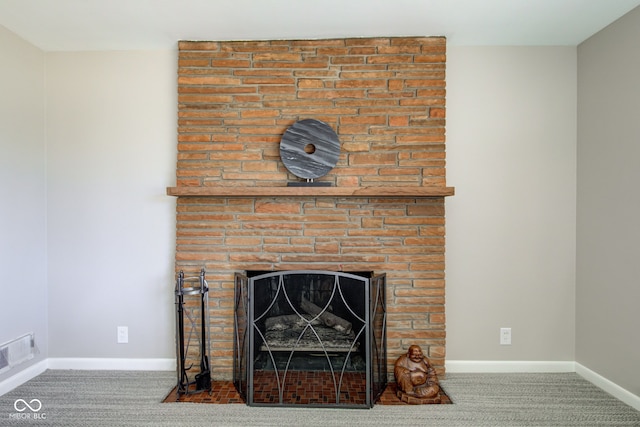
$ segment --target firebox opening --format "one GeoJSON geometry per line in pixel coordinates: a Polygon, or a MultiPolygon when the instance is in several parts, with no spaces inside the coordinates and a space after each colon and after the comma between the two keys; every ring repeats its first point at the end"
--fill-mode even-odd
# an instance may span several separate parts
{"type": "MultiPolygon", "coordinates": [[[[330,371],[363,372],[366,367],[364,350],[366,346],[365,335],[361,333],[366,318],[363,281],[343,278],[340,286],[336,288],[336,276],[330,273],[316,272],[306,272],[304,274],[278,275],[256,280],[254,311],[259,332],[256,336],[258,352],[255,356],[255,369],[272,370],[330,371]]],[[[364,278],[373,277],[371,272],[361,272],[357,275],[364,278]]],[[[262,273],[249,272],[250,277],[260,277],[262,273]]]]}
{"type": "Polygon", "coordinates": [[[247,395],[248,404],[301,404],[293,397],[311,393],[319,388],[325,390],[315,403],[333,405],[361,405],[369,407],[386,384],[386,347],[384,295],[385,275],[373,277],[373,272],[348,273],[327,271],[305,270],[269,272],[248,271],[246,275],[236,275],[236,296],[247,295],[247,300],[237,299],[236,320],[237,340],[246,343],[236,351],[236,382],[238,390],[247,395]]]}

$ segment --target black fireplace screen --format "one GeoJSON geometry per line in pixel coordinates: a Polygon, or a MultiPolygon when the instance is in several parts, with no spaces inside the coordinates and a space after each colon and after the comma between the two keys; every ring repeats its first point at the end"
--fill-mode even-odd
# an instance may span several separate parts
{"type": "Polygon", "coordinates": [[[370,408],[387,386],[385,275],[357,274],[337,272],[308,270],[304,271],[283,271],[252,275],[235,274],[234,384],[248,405],[358,407],[370,408]]]}

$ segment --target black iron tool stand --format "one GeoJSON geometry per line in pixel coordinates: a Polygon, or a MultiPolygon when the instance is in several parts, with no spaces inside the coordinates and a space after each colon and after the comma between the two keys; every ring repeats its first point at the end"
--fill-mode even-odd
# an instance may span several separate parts
{"type": "Polygon", "coordinates": [[[177,366],[177,398],[179,401],[181,395],[197,392],[207,391],[211,392],[211,378],[208,355],[209,351],[208,285],[205,279],[205,271],[203,267],[198,277],[185,277],[182,269],[178,274],[175,291],[176,317],[177,366]],[[199,363],[199,370],[193,369],[199,363]]]}

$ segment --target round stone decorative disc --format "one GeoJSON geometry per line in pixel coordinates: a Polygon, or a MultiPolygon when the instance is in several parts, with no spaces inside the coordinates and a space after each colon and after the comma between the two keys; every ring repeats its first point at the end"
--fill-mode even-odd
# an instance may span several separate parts
{"type": "Polygon", "coordinates": [[[327,123],[313,119],[304,119],[295,123],[286,130],[280,142],[280,156],[286,168],[297,177],[305,179],[314,179],[326,175],[338,162],[340,151],[340,143],[337,135],[327,123]]]}

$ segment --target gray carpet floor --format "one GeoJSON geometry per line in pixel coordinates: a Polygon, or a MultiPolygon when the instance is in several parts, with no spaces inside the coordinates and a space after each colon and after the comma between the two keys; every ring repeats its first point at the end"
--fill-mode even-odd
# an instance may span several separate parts
{"type": "Polygon", "coordinates": [[[172,372],[49,370],[0,398],[0,426],[28,425],[33,426],[317,426],[560,426],[640,426],[640,412],[616,399],[574,373],[534,374],[448,374],[441,384],[454,403],[450,405],[377,405],[371,409],[250,407],[242,404],[228,404],[160,403],[174,386],[176,379],[172,372]],[[41,402],[41,409],[33,413],[19,398],[37,408],[36,398],[41,402]]]}

